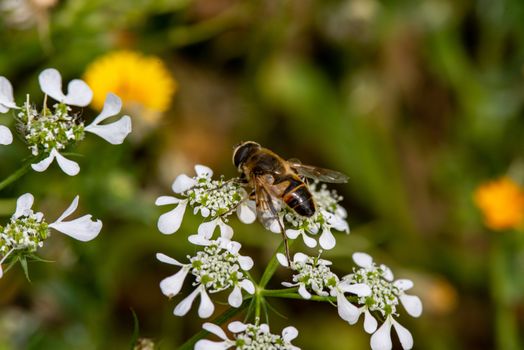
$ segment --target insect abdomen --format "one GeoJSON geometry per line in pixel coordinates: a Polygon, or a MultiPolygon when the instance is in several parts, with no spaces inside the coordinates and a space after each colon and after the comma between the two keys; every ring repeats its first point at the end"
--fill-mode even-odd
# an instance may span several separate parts
{"type": "Polygon", "coordinates": [[[306,185],[302,182],[295,180],[291,180],[289,185],[286,189],[282,198],[285,203],[299,215],[307,217],[311,217],[315,212],[315,205],[311,194],[309,190],[306,185]]]}

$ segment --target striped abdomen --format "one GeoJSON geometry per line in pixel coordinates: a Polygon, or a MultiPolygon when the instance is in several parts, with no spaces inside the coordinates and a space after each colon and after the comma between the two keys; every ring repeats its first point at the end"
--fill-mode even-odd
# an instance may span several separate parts
{"type": "Polygon", "coordinates": [[[307,217],[311,217],[315,212],[315,205],[311,193],[305,183],[297,179],[292,178],[288,178],[289,184],[284,191],[282,198],[285,203],[299,215],[307,217]]]}

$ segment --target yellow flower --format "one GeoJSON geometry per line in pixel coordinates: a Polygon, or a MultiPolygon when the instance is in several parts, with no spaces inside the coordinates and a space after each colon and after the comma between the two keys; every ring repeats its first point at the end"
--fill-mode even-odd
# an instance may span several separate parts
{"type": "Polygon", "coordinates": [[[479,186],[474,193],[474,201],[481,211],[483,215],[485,224],[488,228],[495,230],[503,230],[517,227],[524,222],[524,190],[520,187],[512,180],[506,177],[500,179],[488,182],[479,186]]]}
{"type": "Polygon", "coordinates": [[[121,97],[125,105],[142,110],[142,117],[154,122],[168,109],[173,95],[176,90],[176,83],[163,63],[159,58],[152,56],[145,56],[139,53],[130,51],[116,51],[107,54],[97,59],[88,66],[84,75],[84,79],[93,91],[93,107],[99,110],[103,107],[107,92],[112,92],[121,97]]]}

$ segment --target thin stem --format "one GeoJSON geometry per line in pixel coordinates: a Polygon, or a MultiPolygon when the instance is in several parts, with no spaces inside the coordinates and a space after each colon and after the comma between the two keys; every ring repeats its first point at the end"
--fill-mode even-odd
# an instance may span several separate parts
{"type": "MultiPolygon", "coordinates": [[[[513,350],[520,349],[518,325],[518,321],[514,305],[511,299],[510,293],[512,278],[509,271],[507,258],[509,250],[505,240],[507,237],[501,235],[494,238],[492,242],[490,269],[491,291],[494,303],[495,313],[495,329],[496,349],[513,350]]],[[[515,232],[505,232],[506,236],[515,232]]]]}
{"type": "MultiPolygon", "coordinates": [[[[285,241],[282,241],[273,255],[264,272],[258,285],[259,288],[264,289],[267,284],[268,283],[278,267],[280,265],[276,257],[277,253],[280,253],[284,251],[285,247],[285,241]]],[[[293,242],[292,240],[291,243],[293,242]]]]}
{"type": "Polygon", "coordinates": [[[27,163],[10,175],[1,182],[0,183],[0,190],[4,189],[6,187],[21,177],[29,170],[31,164],[32,163],[28,162],[27,163]]]}
{"type": "MultiPolygon", "coordinates": [[[[212,323],[217,324],[215,325],[220,325],[230,319],[241,311],[248,306],[251,301],[251,297],[250,296],[245,299],[240,307],[236,308],[231,308],[227,310],[215,319],[212,323]]],[[[177,349],[182,350],[192,350],[196,342],[204,337],[210,333],[205,330],[201,330],[183,344],[177,349]]]]}

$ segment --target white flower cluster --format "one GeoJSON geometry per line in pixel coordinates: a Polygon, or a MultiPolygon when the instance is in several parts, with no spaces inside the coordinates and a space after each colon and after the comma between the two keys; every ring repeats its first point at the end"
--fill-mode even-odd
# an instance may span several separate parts
{"type": "Polygon", "coordinates": [[[276,335],[271,333],[268,324],[245,324],[238,321],[234,321],[228,325],[228,328],[234,335],[233,339],[229,339],[223,330],[217,325],[210,323],[205,323],[202,328],[222,339],[220,342],[215,342],[204,339],[198,341],[195,345],[195,350],[224,350],[233,347],[238,350],[266,350],[270,349],[279,350],[301,350],[290,342],[297,337],[298,333],[297,329],[291,326],[287,327],[282,331],[282,335],[276,335]]]}
{"type": "MultiPolygon", "coordinates": [[[[84,138],[85,132],[96,134],[112,144],[121,144],[131,131],[131,118],[127,115],[114,122],[107,124],[99,124],[103,121],[120,113],[122,105],[120,98],[114,94],[108,93],[102,112],[86,127],[78,114],[73,114],[70,106],[86,107],[91,101],[93,93],[89,87],[84,81],[77,79],[69,82],[67,96],[62,91],[62,81],[60,73],[55,69],[46,69],[39,74],[40,89],[45,93],[44,105],[41,111],[32,106],[28,97],[22,107],[18,107],[14,101],[12,84],[4,77],[0,76],[0,113],[6,113],[11,109],[18,110],[16,119],[17,125],[33,156],[43,159],[31,165],[33,169],[40,172],[45,171],[55,159],[62,170],[67,174],[71,176],[77,175],[80,169],[77,163],[64,157],[60,152],[84,138]],[[57,101],[52,110],[46,106],[47,95],[57,101]]],[[[0,128],[0,144],[9,144],[14,140],[11,131],[3,125],[0,128]]]]}
{"type": "Polygon", "coordinates": [[[364,328],[368,333],[373,334],[371,338],[371,346],[373,350],[392,349],[392,344],[390,334],[392,325],[396,331],[403,349],[411,349],[413,346],[413,339],[411,333],[404,327],[397,322],[393,317],[398,315],[397,310],[397,305],[402,304],[409,315],[415,317],[419,317],[422,312],[422,304],[418,296],[408,295],[404,292],[413,287],[413,282],[406,279],[402,279],[394,281],[394,276],[390,269],[385,265],[377,266],[369,255],[365,253],[353,253],[353,260],[360,268],[354,268],[353,273],[344,277],[343,280],[352,283],[363,283],[369,286],[372,292],[370,295],[360,298],[358,302],[361,308],[351,305],[347,310],[347,321],[351,324],[356,323],[363,312],[365,316],[364,328]],[[370,312],[377,312],[386,321],[377,329],[377,321],[372,317],[370,312]]]}
{"type": "MultiPolygon", "coordinates": [[[[393,281],[393,275],[390,269],[384,265],[377,266],[369,255],[364,253],[353,253],[353,259],[358,266],[352,273],[340,279],[329,269],[331,262],[317,257],[310,257],[298,252],[291,263],[291,269],[298,273],[293,275],[293,283],[283,282],[284,287],[298,287],[299,294],[305,299],[311,299],[311,291],[322,297],[330,295],[337,298],[337,306],[340,317],[351,324],[355,324],[364,312],[364,330],[371,335],[371,349],[376,350],[392,349],[390,334],[392,325],[396,330],[403,348],[410,350],[413,346],[413,339],[409,331],[398,323],[393,317],[398,315],[396,307],[400,302],[412,317],[419,317],[422,312],[422,303],[418,297],[404,293],[414,285],[411,281],[405,279],[393,281]],[[378,313],[385,321],[377,331],[378,321],[372,316],[372,312],[378,313]],[[354,306],[346,297],[346,293],[353,295],[353,302],[361,307],[354,306]]],[[[281,265],[288,267],[288,262],[283,254],[278,254],[277,258],[281,265]]]]}
{"type": "MultiPolygon", "coordinates": [[[[309,188],[317,206],[316,212],[312,217],[308,218],[300,216],[286,206],[282,207],[280,216],[283,217],[285,224],[291,227],[285,231],[288,238],[295,239],[301,235],[306,246],[313,248],[317,246],[317,241],[308,235],[316,236],[320,234],[318,241],[319,245],[323,249],[329,250],[335,247],[336,241],[334,236],[331,231],[332,228],[339,231],[349,233],[349,226],[346,220],[347,216],[346,210],[338,204],[343,199],[336,192],[327,190],[327,186],[323,184],[318,188],[318,183],[312,183],[309,188]]],[[[279,232],[278,226],[273,225],[277,232],[279,232]]]]}
{"type": "Polygon", "coordinates": [[[4,274],[1,265],[10,255],[15,253],[26,254],[33,253],[38,248],[43,246],[43,242],[49,237],[51,228],[84,242],[94,239],[99,233],[102,227],[101,220],[93,221],[91,215],[85,215],[79,218],[68,221],[64,220],[75,211],[78,205],[79,196],[76,197],[71,204],[57,220],[50,224],[45,223],[43,212],[34,212],[31,208],[35,199],[32,194],[26,193],[18,198],[17,203],[16,210],[8,224],[4,227],[0,226],[0,278],[4,274]]]}
{"type": "Polygon", "coordinates": [[[173,313],[178,316],[183,316],[189,311],[195,298],[200,295],[201,300],[198,313],[201,318],[210,317],[214,311],[214,305],[207,293],[216,293],[234,287],[228,298],[228,303],[234,307],[239,307],[243,301],[241,289],[252,295],[255,291],[255,287],[252,281],[248,279],[246,271],[251,270],[254,261],[249,257],[238,254],[241,247],[240,243],[228,240],[221,237],[215,240],[211,240],[199,235],[189,236],[189,241],[195,245],[205,247],[193,256],[188,256],[189,263],[183,264],[172,258],[160,253],[157,254],[157,259],[162,262],[181,267],[177,273],[161,281],[160,286],[163,294],[171,298],[179,293],[186,277],[190,273],[195,277],[195,281],[192,285],[196,287],[194,291],[177,305],[173,313]]]}
{"type": "Polygon", "coordinates": [[[202,165],[195,165],[196,176],[190,177],[184,174],[177,176],[171,188],[179,197],[167,196],[161,196],[156,201],[156,205],[162,205],[177,204],[176,208],[160,216],[158,223],[158,230],[165,234],[172,234],[179,229],[188,204],[193,208],[195,214],[199,213],[202,217],[211,219],[199,225],[198,233],[204,237],[210,238],[217,226],[220,228],[221,236],[227,239],[232,239],[233,229],[227,224],[228,218],[235,211],[241,221],[248,224],[254,222],[256,218],[256,212],[254,202],[247,199],[247,194],[237,181],[212,180],[213,172],[210,168],[202,165]]]}

